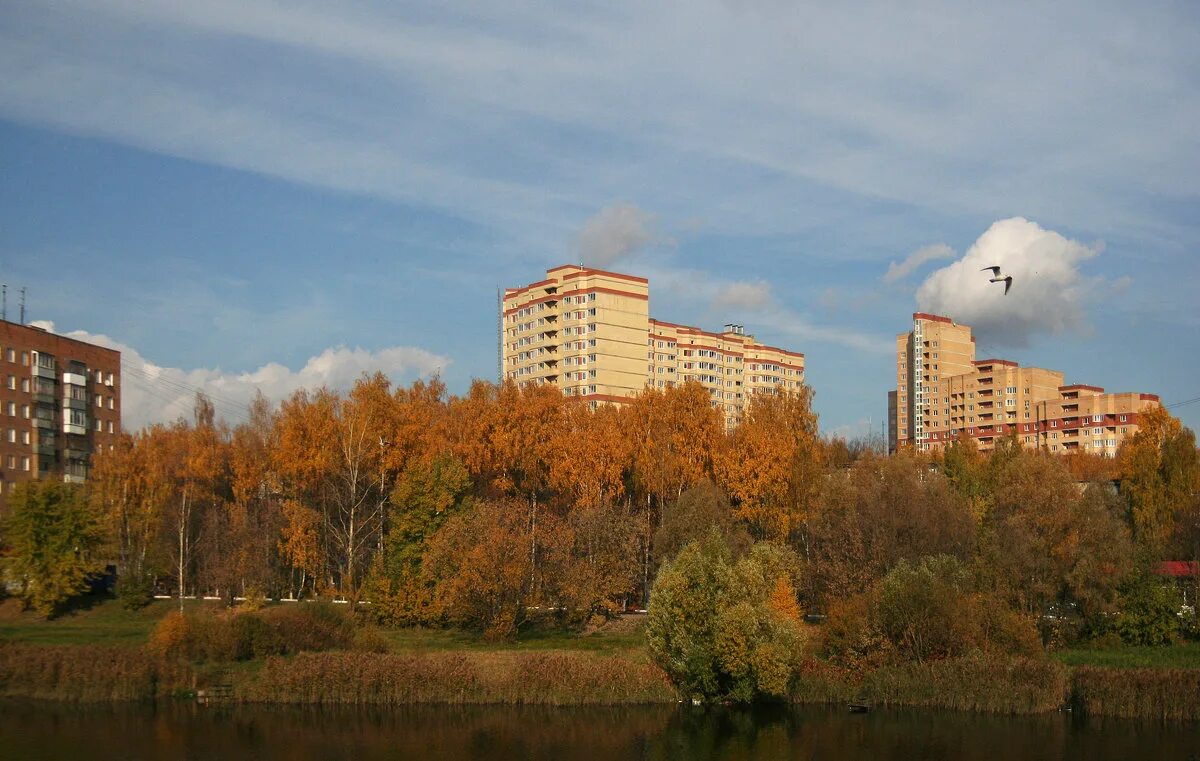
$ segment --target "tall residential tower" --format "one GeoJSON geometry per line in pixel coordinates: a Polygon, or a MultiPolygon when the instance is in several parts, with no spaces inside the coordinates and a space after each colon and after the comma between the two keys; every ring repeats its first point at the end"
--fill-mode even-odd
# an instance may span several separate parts
{"type": "Polygon", "coordinates": [[[93,453],[112,446],[121,427],[121,375],[120,352],[52,333],[37,327],[0,320],[0,484],[5,495],[20,481],[53,477],[76,483],[86,481],[93,453]]]}
{"type": "Polygon", "coordinates": [[[574,265],[564,265],[548,270],[544,279],[519,288],[506,288],[501,303],[501,378],[519,383],[552,384],[568,396],[582,397],[592,402],[622,403],[648,386],[663,389],[694,379],[707,389],[713,406],[722,410],[728,426],[740,422],[749,394],[776,391],[799,391],[804,379],[804,354],[760,344],[739,325],[729,324],[719,333],[653,319],[649,316],[649,282],[644,278],[574,265]]]}
{"type": "Polygon", "coordinates": [[[937,451],[963,434],[976,440],[981,451],[991,450],[999,438],[1015,434],[1023,445],[1061,454],[1079,451],[1112,457],[1123,440],[1137,431],[1139,413],[1160,403],[1157,395],[1137,392],[1107,393],[1101,387],[1079,384],[1065,385],[1063,372],[1033,367],[1024,368],[1012,361],[992,358],[976,359],[974,338],[969,327],[935,314],[913,313],[913,330],[897,336],[897,389],[888,393],[890,450],[912,445],[921,451],[937,451]]]}

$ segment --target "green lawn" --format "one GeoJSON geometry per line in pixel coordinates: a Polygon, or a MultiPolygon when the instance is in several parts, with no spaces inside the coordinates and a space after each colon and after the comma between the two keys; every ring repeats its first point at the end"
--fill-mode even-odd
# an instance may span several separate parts
{"type": "MultiPolygon", "coordinates": [[[[126,611],[116,599],[101,599],[93,605],[79,607],[50,620],[43,619],[31,612],[22,612],[14,599],[0,603],[0,641],[7,641],[57,645],[106,644],[137,646],[146,642],[155,625],[167,613],[177,609],[177,600],[156,600],[139,611],[126,611]]],[[[554,650],[562,649],[608,652],[644,649],[643,617],[632,616],[609,623],[593,633],[580,633],[541,628],[525,631],[511,642],[490,642],[473,632],[424,628],[382,629],[381,633],[397,652],[420,650],[554,650]]],[[[220,608],[221,602],[186,600],[188,611],[201,607],[220,608]]]]}
{"type": "Polygon", "coordinates": [[[1104,649],[1095,649],[1085,648],[1064,650],[1054,653],[1054,657],[1069,666],[1095,666],[1115,668],[1177,668],[1200,669],[1200,643],[1184,643],[1165,647],[1135,647],[1129,646],[1104,649]]]}
{"type": "MultiPolygon", "coordinates": [[[[8,600],[0,605],[0,640],[38,644],[65,645],[96,644],[137,646],[143,644],[159,620],[168,612],[177,609],[178,603],[173,600],[156,600],[139,611],[126,611],[115,599],[102,599],[93,605],[77,607],[47,621],[33,613],[21,611],[16,600],[8,600]]],[[[188,600],[184,603],[190,609],[205,606],[219,605],[219,603],[188,600]]]]}

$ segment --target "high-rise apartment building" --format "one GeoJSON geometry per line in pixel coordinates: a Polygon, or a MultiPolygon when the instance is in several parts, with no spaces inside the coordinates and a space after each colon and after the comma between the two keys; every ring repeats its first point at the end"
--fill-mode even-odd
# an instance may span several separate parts
{"type": "Polygon", "coordinates": [[[1139,412],[1159,404],[1158,395],[1142,393],[1105,393],[1103,388],[1081,384],[1065,385],[1063,372],[1033,367],[1023,368],[1008,359],[975,359],[975,341],[970,328],[938,315],[913,313],[913,329],[897,337],[897,388],[888,394],[890,449],[911,445],[922,451],[938,451],[963,433],[975,439],[983,452],[992,449],[999,438],[1015,434],[1023,445],[1062,454],[1079,451],[1112,457],[1123,440],[1137,431],[1139,412]]]}
{"type": "Polygon", "coordinates": [[[746,401],[752,393],[799,390],[804,380],[804,355],[759,343],[739,325],[729,324],[719,333],[653,319],[649,316],[649,282],[644,278],[568,264],[548,270],[544,279],[520,288],[507,288],[502,298],[500,334],[501,378],[519,383],[552,384],[568,396],[582,397],[592,402],[624,402],[648,386],[663,389],[694,379],[708,390],[713,406],[722,409],[728,426],[740,422],[746,401]]]}
{"type": "Polygon", "coordinates": [[[5,495],[19,482],[39,478],[58,478],[74,483],[86,481],[93,452],[112,445],[120,431],[120,352],[52,333],[40,328],[0,320],[0,485],[5,495]]]}

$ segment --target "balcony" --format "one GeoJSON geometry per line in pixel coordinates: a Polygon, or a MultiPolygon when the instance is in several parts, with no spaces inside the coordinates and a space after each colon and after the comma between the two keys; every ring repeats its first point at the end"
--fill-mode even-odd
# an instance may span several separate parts
{"type": "Polygon", "coordinates": [[[53,430],[55,427],[55,421],[51,418],[46,418],[38,417],[33,419],[33,424],[36,428],[48,430],[53,430]]]}
{"type": "Polygon", "coordinates": [[[55,446],[54,442],[43,442],[34,443],[32,447],[34,455],[53,456],[55,453],[55,446]]]}
{"type": "Polygon", "coordinates": [[[80,399],[68,397],[64,397],[62,405],[64,409],[69,409],[82,411],[86,411],[88,407],[87,399],[80,399]]]}
{"type": "Polygon", "coordinates": [[[55,367],[46,367],[36,364],[33,367],[33,376],[36,378],[44,378],[53,381],[57,380],[57,375],[55,367]]]}
{"type": "Polygon", "coordinates": [[[86,376],[79,373],[69,372],[65,372],[62,377],[63,383],[65,384],[79,386],[83,387],[86,386],[86,376]]]}
{"type": "Polygon", "coordinates": [[[63,474],[63,482],[70,484],[81,484],[86,483],[86,477],[82,475],[68,473],[63,474]]]}
{"type": "Polygon", "coordinates": [[[35,391],[32,395],[34,402],[49,405],[53,405],[55,401],[55,394],[35,391]]]}
{"type": "Polygon", "coordinates": [[[80,435],[86,435],[87,431],[87,427],[86,423],[82,424],[75,424],[69,421],[63,421],[62,431],[67,434],[80,435]]]}

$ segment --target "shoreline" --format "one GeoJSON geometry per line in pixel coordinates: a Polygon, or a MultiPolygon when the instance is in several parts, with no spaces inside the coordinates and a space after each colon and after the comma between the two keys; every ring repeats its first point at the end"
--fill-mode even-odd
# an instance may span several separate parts
{"type": "MultiPolygon", "coordinates": [[[[637,650],[606,653],[571,651],[456,650],[377,653],[354,651],[309,652],[242,662],[193,665],[162,661],[137,648],[107,645],[41,645],[0,642],[0,698],[30,699],[64,703],[129,703],[163,699],[194,700],[198,690],[228,684],[230,704],[335,706],[470,705],[606,706],[667,705],[684,702],[664,673],[637,650]]],[[[813,705],[842,705],[861,696],[877,708],[928,708],[1003,715],[1041,715],[1068,708],[1085,715],[1175,721],[1200,721],[1200,669],[1069,666],[1042,659],[992,659],[970,656],[938,662],[881,667],[854,682],[812,661],[802,673],[789,703],[813,705]]]]}

